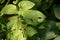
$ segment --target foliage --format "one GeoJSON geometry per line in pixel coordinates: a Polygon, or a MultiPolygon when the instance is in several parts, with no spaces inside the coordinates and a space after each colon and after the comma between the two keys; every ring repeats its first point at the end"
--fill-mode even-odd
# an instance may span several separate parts
{"type": "MultiPolygon", "coordinates": [[[[60,40],[60,21],[57,20],[60,20],[60,5],[54,4],[54,0],[18,0],[12,1],[14,0],[11,1],[12,3],[9,2],[9,0],[8,0],[6,4],[5,3],[4,8],[3,6],[1,10],[0,8],[1,12],[0,10],[0,40],[60,40]]],[[[0,0],[0,4],[3,5],[3,2],[4,4],[6,0],[0,0]]]]}

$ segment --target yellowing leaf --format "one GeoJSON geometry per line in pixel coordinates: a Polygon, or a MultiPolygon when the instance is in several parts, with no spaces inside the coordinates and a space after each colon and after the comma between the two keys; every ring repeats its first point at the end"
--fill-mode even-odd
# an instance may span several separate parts
{"type": "Polygon", "coordinates": [[[6,32],[8,32],[6,40],[26,40],[26,37],[24,32],[24,28],[21,26],[24,26],[20,23],[19,22],[16,16],[12,16],[14,17],[11,17],[7,25],[8,31],[6,32]]]}

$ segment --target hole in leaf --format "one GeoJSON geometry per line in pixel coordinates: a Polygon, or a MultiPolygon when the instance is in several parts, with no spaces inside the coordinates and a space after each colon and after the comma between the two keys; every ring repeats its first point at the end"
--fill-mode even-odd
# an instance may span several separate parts
{"type": "Polygon", "coordinates": [[[16,30],[15,28],[14,30],[16,30]]]}
{"type": "Polygon", "coordinates": [[[9,40],[10,40],[10,39],[9,38],[9,40]]]}
{"type": "Polygon", "coordinates": [[[26,30],[25,28],[24,30],[26,30]]]}
{"type": "Polygon", "coordinates": [[[23,18],[22,14],[21,16],[20,14],[20,18],[23,18]]]}
{"type": "Polygon", "coordinates": [[[20,30],[22,30],[21,28],[20,30]]]}
{"type": "Polygon", "coordinates": [[[24,33],[23,36],[24,38],[24,33]]]}
{"type": "Polygon", "coordinates": [[[34,26],[32,24],[28,24],[27,27],[30,26],[34,26]]]}
{"type": "Polygon", "coordinates": [[[31,31],[30,29],[29,31],[31,31]]]}
{"type": "Polygon", "coordinates": [[[38,19],[41,19],[41,17],[38,17],[38,19]]]}
{"type": "Polygon", "coordinates": [[[29,20],[34,21],[32,19],[29,20]]]}

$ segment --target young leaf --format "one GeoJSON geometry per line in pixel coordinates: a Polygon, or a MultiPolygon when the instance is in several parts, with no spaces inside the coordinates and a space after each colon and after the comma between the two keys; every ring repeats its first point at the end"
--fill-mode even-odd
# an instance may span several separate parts
{"type": "Polygon", "coordinates": [[[8,4],[10,5],[6,5],[1,11],[1,14],[15,14],[17,11],[16,6],[12,4],[8,4]]]}
{"type": "Polygon", "coordinates": [[[56,5],[58,6],[54,7],[54,11],[56,18],[60,19],[60,5],[56,5]]]}
{"type": "Polygon", "coordinates": [[[29,26],[29,27],[26,28],[26,32],[27,36],[31,37],[37,33],[37,32],[34,28],[29,26]]]}
{"type": "Polygon", "coordinates": [[[19,7],[25,10],[31,9],[35,4],[33,2],[27,1],[21,1],[18,5],[19,7]]]}

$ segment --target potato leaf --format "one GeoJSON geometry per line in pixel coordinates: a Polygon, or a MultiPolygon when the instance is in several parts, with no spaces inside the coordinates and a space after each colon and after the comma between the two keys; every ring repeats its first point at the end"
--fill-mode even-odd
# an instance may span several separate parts
{"type": "Polygon", "coordinates": [[[20,24],[16,16],[14,16],[10,18],[10,20],[7,25],[8,30],[7,33],[8,33],[7,36],[6,40],[26,40],[26,39],[23,28],[21,22],[20,24]]]}
{"type": "Polygon", "coordinates": [[[1,11],[1,14],[15,14],[17,11],[16,6],[12,4],[8,4],[10,5],[6,5],[1,11]]]}
{"type": "Polygon", "coordinates": [[[37,32],[34,28],[29,26],[29,27],[26,28],[26,32],[27,36],[31,37],[37,33],[37,32]]]}
{"type": "Polygon", "coordinates": [[[27,1],[21,1],[18,5],[19,7],[25,10],[31,9],[35,4],[33,2],[27,1]]]}
{"type": "Polygon", "coordinates": [[[36,10],[29,10],[23,14],[24,21],[28,24],[35,25],[35,26],[39,23],[43,22],[44,18],[45,20],[45,15],[43,13],[36,10]]]}

